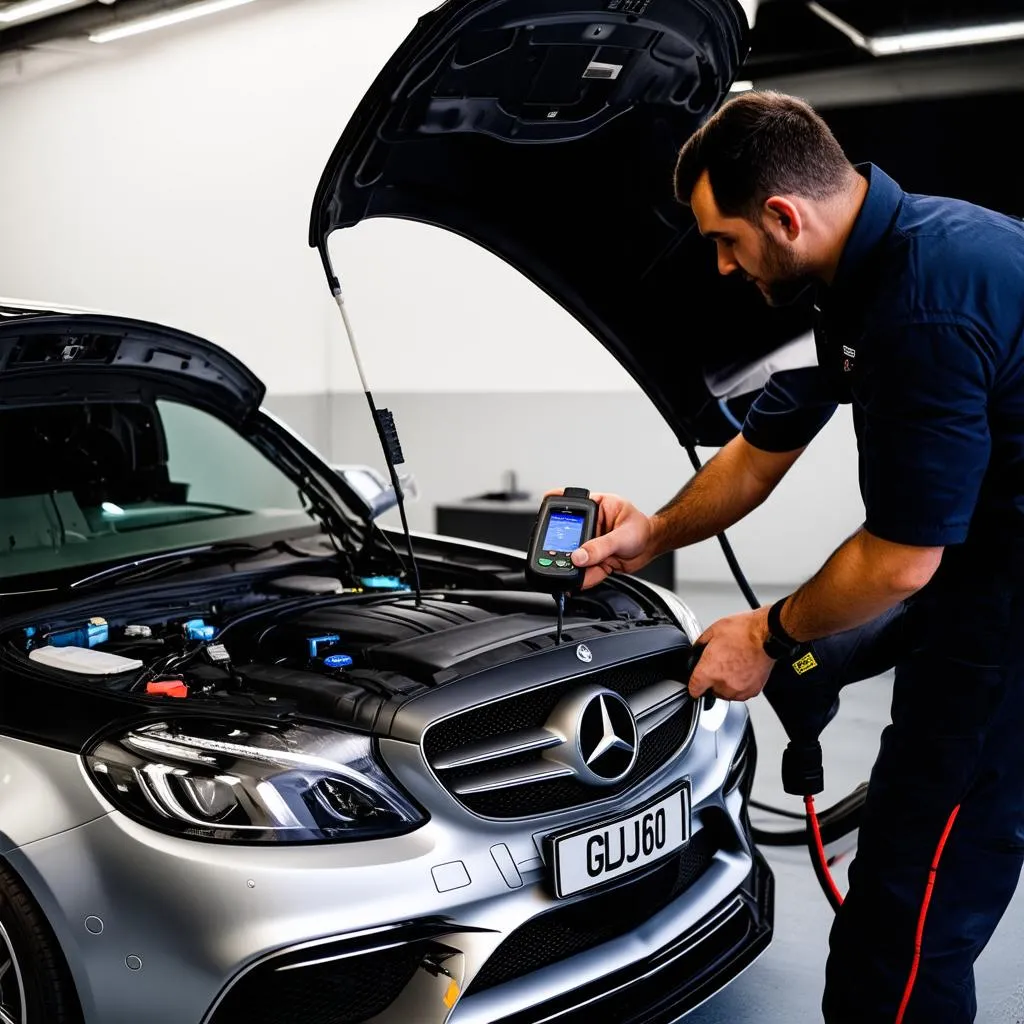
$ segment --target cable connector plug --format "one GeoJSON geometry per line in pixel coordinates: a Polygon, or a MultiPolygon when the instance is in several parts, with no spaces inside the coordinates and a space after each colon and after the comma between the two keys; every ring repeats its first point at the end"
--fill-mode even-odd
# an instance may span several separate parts
{"type": "Polygon", "coordinates": [[[783,754],[782,763],[782,779],[785,792],[800,796],[811,796],[822,792],[824,788],[824,777],[821,745],[817,740],[798,744],[790,741],[783,754]]]}

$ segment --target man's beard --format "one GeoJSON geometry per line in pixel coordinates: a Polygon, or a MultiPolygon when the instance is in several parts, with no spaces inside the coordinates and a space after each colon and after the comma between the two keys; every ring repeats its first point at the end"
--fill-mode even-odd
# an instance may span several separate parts
{"type": "Polygon", "coordinates": [[[760,279],[764,287],[761,291],[767,302],[771,307],[786,306],[794,303],[812,282],[812,276],[806,272],[805,265],[792,251],[782,246],[768,233],[764,232],[763,264],[766,276],[760,279]]]}

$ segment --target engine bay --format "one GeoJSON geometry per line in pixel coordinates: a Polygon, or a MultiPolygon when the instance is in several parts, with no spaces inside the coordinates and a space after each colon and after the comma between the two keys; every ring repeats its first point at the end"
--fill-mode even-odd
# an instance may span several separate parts
{"type": "MultiPolygon", "coordinates": [[[[420,603],[395,577],[375,577],[351,588],[321,575],[268,579],[228,598],[190,604],[184,613],[169,600],[161,611],[152,602],[96,601],[95,614],[42,621],[6,630],[1,649],[25,673],[152,702],[191,705],[224,704],[314,715],[371,730],[384,703],[444,684],[482,668],[529,656],[556,646],[555,607],[550,596],[526,590],[424,589],[420,603]]],[[[667,616],[637,594],[609,583],[569,599],[562,643],[576,643],[599,635],[667,622],[667,616]]]]}

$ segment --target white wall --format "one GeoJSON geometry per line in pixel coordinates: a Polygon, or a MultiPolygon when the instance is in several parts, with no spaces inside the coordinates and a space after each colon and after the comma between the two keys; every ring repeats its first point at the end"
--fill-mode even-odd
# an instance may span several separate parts
{"type": "MultiPolygon", "coordinates": [[[[260,0],[231,14],[100,47],[64,71],[0,87],[0,125],[4,154],[0,169],[0,238],[19,240],[0,254],[2,293],[93,305],[171,322],[212,338],[245,357],[275,391],[309,393],[358,385],[316,253],[305,244],[310,207],[317,180],[342,128],[377,71],[431,3],[427,0],[315,0],[282,3],[260,0]]],[[[376,388],[473,390],[497,386],[492,351],[517,348],[522,356],[501,367],[500,387],[531,391],[536,385],[530,357],[541,353],[560,377],[584,388],[632,387],[626,375],[578,324],[501,261],[458,237],[418,224],[376,221],[336,236],[332,249],[376,388]]]]}
{"type": "MultiPolygon", "coordinates": [[[[343,126],[378,69],[429,5],[427,0],[259,0],[251,5],[186,26],[103,46],[84,44],[25,58],[0,70],[0,294],[93,306],[174,324],[214,340],[246,359],[277,397],[352,390],[359,385],[316,254],[306,243],[309,208],[317,179],[343,126]]],[[[559,389],[593,394],[636,393],[635,385],[588,333],[511,269],[464,240],[422,225],[375,220],[336,236],[332,247],[373,387],[378,393],[521,393],[527,410],[541,384],[532,369],[543,364],[559,389]]],[[[769,504],[739,529],[737,544],[758,551],[756,578],[783,583],[805,577],[861,519],[849,420],[840,415],[769,504]]],[[[594,489],[622,489],[652,511],[689,475],[681,455],[663,476],[624,442],[604,455],[607,478],[588,481],[594,489]]],[[[720,555],[687,552],[685,566],[700,578],[725,578],[720,555]]],[[[468,469],[462,494],[496,485],[489,466],[468,469]]],[[[430,456],[424,455],[416,468],[427,502],[455,496],[430,491],[430,456]]],[[[433,461],[450,472],[450,458],[435,446],[433,461]]],[[[660,436],[652,450],[664,453],[667,441],[660,436]]]]}

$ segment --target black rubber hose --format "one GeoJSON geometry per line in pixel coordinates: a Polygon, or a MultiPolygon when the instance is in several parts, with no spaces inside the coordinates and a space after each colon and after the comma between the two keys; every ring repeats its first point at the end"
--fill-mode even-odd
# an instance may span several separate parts
{"type": "MultiPolygon", "coordinates": [[[[717,539],[736,582],[751,608],[756,609],[762,605],[754,593],[740,566],[725,532],[717,534],[717,539]]],[[[694,446],[688,445],[686,450],[695,471],[699,471],[703,466],[694,446]]]]}

